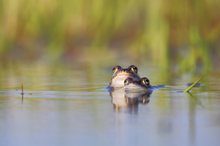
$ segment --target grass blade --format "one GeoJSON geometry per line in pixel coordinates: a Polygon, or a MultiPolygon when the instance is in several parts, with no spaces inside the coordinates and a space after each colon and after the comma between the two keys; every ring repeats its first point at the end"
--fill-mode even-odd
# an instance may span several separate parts
{"type": "Polygon", "coordinates": [[[201,77],[197,80],[191,85],[184,90],[184,93],[186,93],[190,91],[193,87],[197,85],[197,83],[203,78],[201,77]]]}

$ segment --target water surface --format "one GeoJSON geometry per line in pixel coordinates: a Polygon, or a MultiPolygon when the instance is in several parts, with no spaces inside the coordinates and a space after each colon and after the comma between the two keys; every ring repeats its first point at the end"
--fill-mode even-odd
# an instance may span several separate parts
{"type": "Polygon", "coordinates": [[[192,94],[187,94],[178,92],[186,88],[185,84],[192,81],[193,77],[189,75],[172,76],[172,78],[167,75],[161,75],[156,68],[152,68],[145,70],[143,65],[140,74],[149,76],[153,85],[164,84],[169,85],[169,87],[154,91],[147,99],[138,101],[130,99],[129,102],[121,96],[111,97],[106,87],[108,84],[111,74],[111,67],[102,68],[64,67],[51,68],[46,66],[22,66],[17,68],[8,68],[2,71],[0,75],[0,145],[9,146],[22,146],[27,145],[34,146],[45,145],[50,146],[71,145],[81,145],[110,146],[114,145],[121,146],[146,145],[169,146],[173,145],[184,146],[208,146],[206,145],[218,146],[220,143],[219,134],[220,136],[220,81],[218,73],[212,73],[202,81],[205,86],[193,89],[192,94]],[[23,100],[21,87],[23,83],[23,100]]]}

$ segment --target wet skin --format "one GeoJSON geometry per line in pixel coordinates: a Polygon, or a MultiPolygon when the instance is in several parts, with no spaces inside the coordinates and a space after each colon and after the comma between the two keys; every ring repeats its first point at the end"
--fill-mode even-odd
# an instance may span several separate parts
{"type": "Polygon", "coordinates": [[[140,78],[138,74],[138,68],[136,66],[132,65],[127,68],[123,68],[120,66],[116,66],[112,69],[113,73],[112,78],[110,83],[110,87],[115,88],[119,88],[124,87],[124,82],[127,78],[131,78],[132,80],[136,81],[140,80],[140,78]]]}
{"type": "Polygon", "coordinates": [[[138,80],[133,80],[133,78],[129,78],[125,79],[124,84],[125,90],[136,91],[147,91],[151,87],[149,79],[145,77],[142,78],[138,80]]]}

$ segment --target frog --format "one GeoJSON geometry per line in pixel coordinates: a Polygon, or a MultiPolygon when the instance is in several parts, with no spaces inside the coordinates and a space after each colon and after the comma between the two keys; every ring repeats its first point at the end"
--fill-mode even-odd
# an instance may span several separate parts
{"type": "Polygon", "coordinates": [[[128,78],[124,80],[124,85],[125,91],[135,91],[139,92],[142,91],[146,92],[144,91],[149,91],[151,88],[150,81],[147,77],[143,77],[138,80],[134,80],[133,78],[128,77],[128,78]]]}
{"type": "Polygon", "coordinates": [[[131,78],[132,80],[137,81],[141,79],[139,75],[138,74],[138,69],[135,65],[131,65],[127,68],[124,68],[118,65],[114,67],[113,66],[112,72],[113,74],[112,75],[111,82],[109,84],[110,87],[115,88],[120,88],[124,87],[124,82],[127,78],[131,78]]]}

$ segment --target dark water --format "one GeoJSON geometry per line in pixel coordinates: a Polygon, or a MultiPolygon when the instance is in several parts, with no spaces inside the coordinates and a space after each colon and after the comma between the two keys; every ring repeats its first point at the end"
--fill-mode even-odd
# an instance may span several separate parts
{"type": "Polygon", "coordinates": [[[106,88],[108,84],[111,74],[111,68],[108,67],[95,69],[86,67],[76,68],[49,68],[46,66],[24,66],[26,67],[8,68],[2,71],[0,75],[0,145],[3,146],[34,146],[45,145],[43,146],[77,145],[114,146],[112,145],[125,146],[143,145],[158,146],[169,146],[173,145],[184,146],[205,146],[209,145],[216,146],[220,145],[220,75],[219,73],[212,73],[202,80],[204,86],[193,89],[192,94],[187,94],[179,92],[186,88],[185,84],[197,78],[190,75],[173,76],[168,73],[164,75],[155,68],[145,69],[141,66],[141,75],[147,75],[151,80],[152,84],[166,84],[170,88],[165,88],[154,91],[151,95],[127,95],[126,99],[124,94],[120,92],[110,94],[106,88]],[[21,86],[23,82],[23,88],[24,98],[22,102],[22,94],[21,86]],[[138,97],[138,101],[137,99],[132,97],[138,97]]]}

